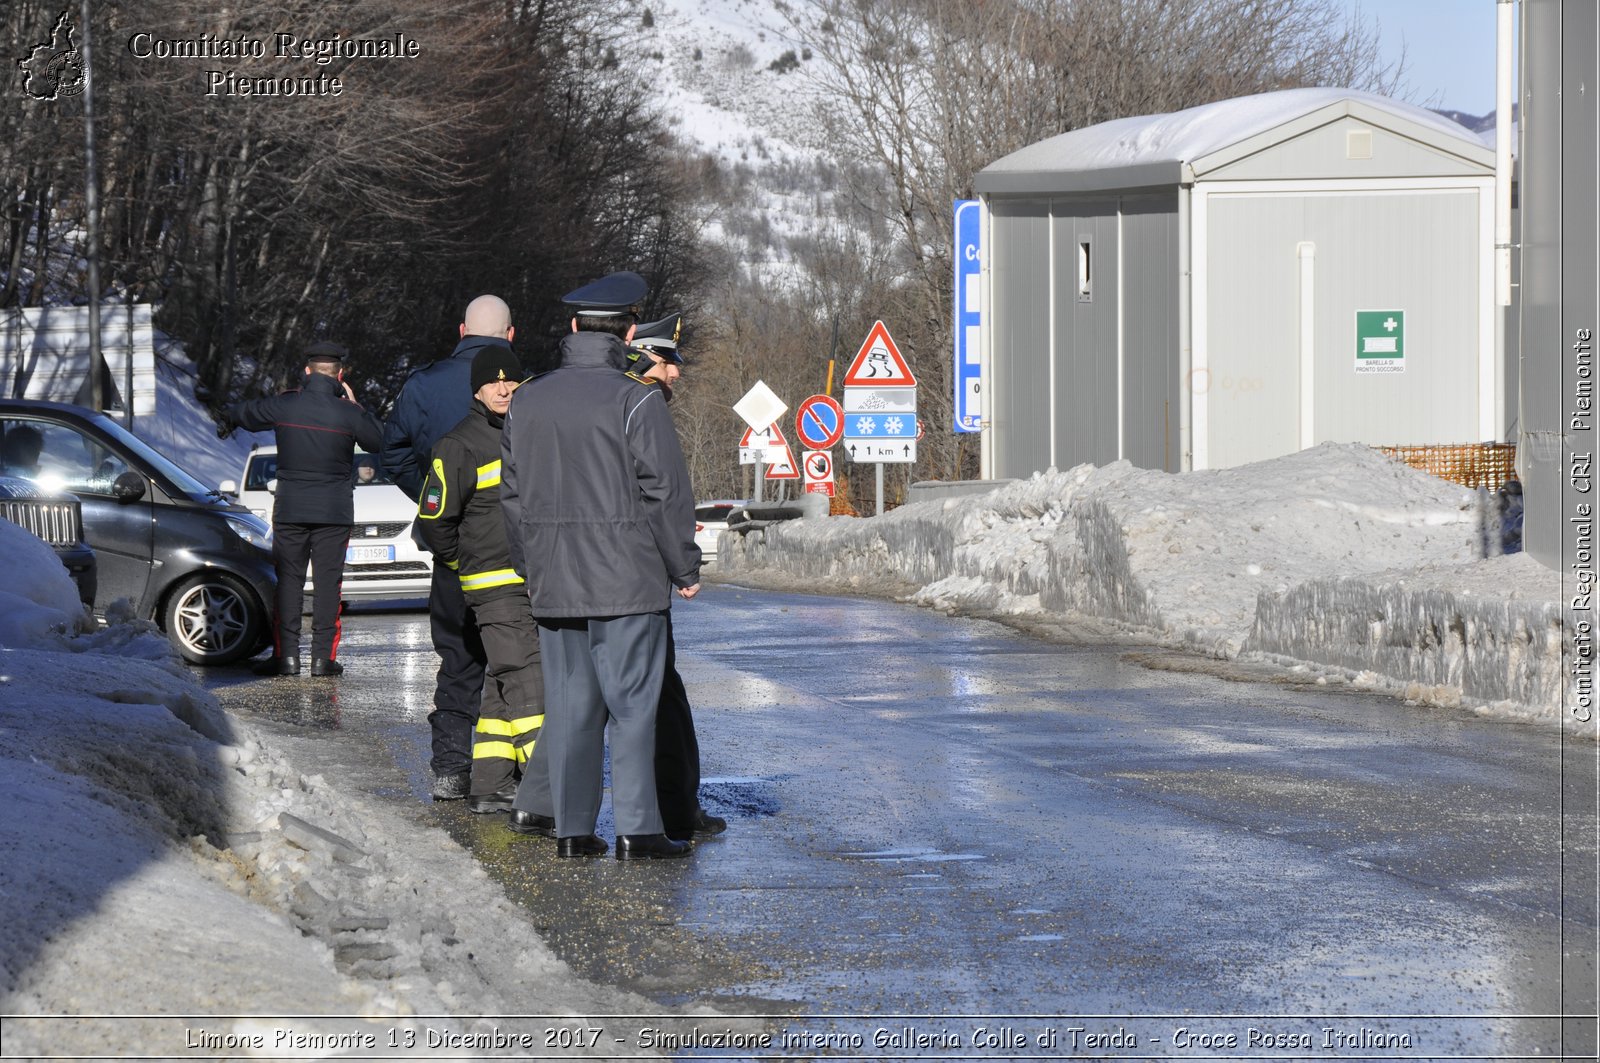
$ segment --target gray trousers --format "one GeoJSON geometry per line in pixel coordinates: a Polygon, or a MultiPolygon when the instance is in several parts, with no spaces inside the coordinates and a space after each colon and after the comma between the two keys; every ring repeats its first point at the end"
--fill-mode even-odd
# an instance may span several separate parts
{"type": "MultiPolygon", "coordinates": [[[[561,837],[583,836],[594,832],[601,802],[606,732],[610,726],[613,807],[618,835],[662,834],[655,779],[656,711],[663,678],[668,621],[665,612],[607,618],[539,619],[539,630],[546,703],[544,726],[535,754],[541,746],[548,757],[548,777],[557,833],[561,837]]],[[[517,807],[543,813],[538,797],[527,788],[518,794],[517,807]]]]}

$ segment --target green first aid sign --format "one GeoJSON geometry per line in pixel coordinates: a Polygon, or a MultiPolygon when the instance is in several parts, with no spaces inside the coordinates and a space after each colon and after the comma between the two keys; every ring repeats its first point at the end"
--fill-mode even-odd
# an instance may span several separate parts
{"type": "Polygon", "coordinates": [[[1404,371],[1405,343],[1405,312],[1401,310],[1357,310],[1355,314],[1355,332],[1356,344],[1355,371],[1359,373],[1395,373],[1404,371]]]}

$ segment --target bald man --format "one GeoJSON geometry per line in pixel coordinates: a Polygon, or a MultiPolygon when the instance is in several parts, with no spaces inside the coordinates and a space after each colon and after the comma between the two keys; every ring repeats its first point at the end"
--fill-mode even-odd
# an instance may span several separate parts
{"type": "MultiPolygon", "coordinates": [[[[509,350],[514,334],[509,306],[500,297],[484,294],[469,302],[459,328],[460,340],[451,354],[413,372],[407,379],[384,428],[382,466],[413,500],[419,499],[433,447],[468,415],[472,404],[471,369],[474,358],[487,347],[500,346],[509,350]]],[[[468,798],[473,754],[473,734],[477,723],[487,660],[474,613],[465,596],[458,575],[443,564],[434,563],[429,602],[432,639],[440,660],[430,721],[432,736],[432,796],[436,801],[468,798]]],[[[484,803],[473,811],[491,812],[503,810],[503,805],[484,803]]]]}

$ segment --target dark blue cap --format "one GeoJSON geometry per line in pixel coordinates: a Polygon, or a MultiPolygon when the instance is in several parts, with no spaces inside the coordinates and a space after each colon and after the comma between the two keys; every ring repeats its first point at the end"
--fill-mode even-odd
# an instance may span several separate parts
{"type": "Polygon", "coordinates": [[[349,355],[347,349],[339,344],[324,340],[315,343],[306,348],[303,353],[304,359],[308,362],[316,361],[341,362],[349,355]]]}
{"type": "Polygon", "coordinates": [[[563,297],[563,302],[575,315],[590,316],[611,316],[636,314],[648,294],[648,285],[641,276],[634,272],[625,271],[610,274],[572,291],[563,297]]]}
{"type": "Polygon", "coordinates": [[[682,312],[675,312],[655,322],[639,324],[636,328],[630,351],[630,358],[636,360],[638,351],[646,350],[673,364],[681,365],[685,363],[678,349],[678,342],[681,331],[682,312]]]}

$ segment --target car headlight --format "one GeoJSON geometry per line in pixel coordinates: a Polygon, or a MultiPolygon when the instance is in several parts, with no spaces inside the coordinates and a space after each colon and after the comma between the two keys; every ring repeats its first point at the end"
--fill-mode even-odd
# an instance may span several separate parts
{"type": "Polygon", "coordinates": [[[270,526],[264,521],[254,515],[230,514],[225,518],[229,527],[243,540],[262,549],[271,550],[271,537],[270,526]]]}

